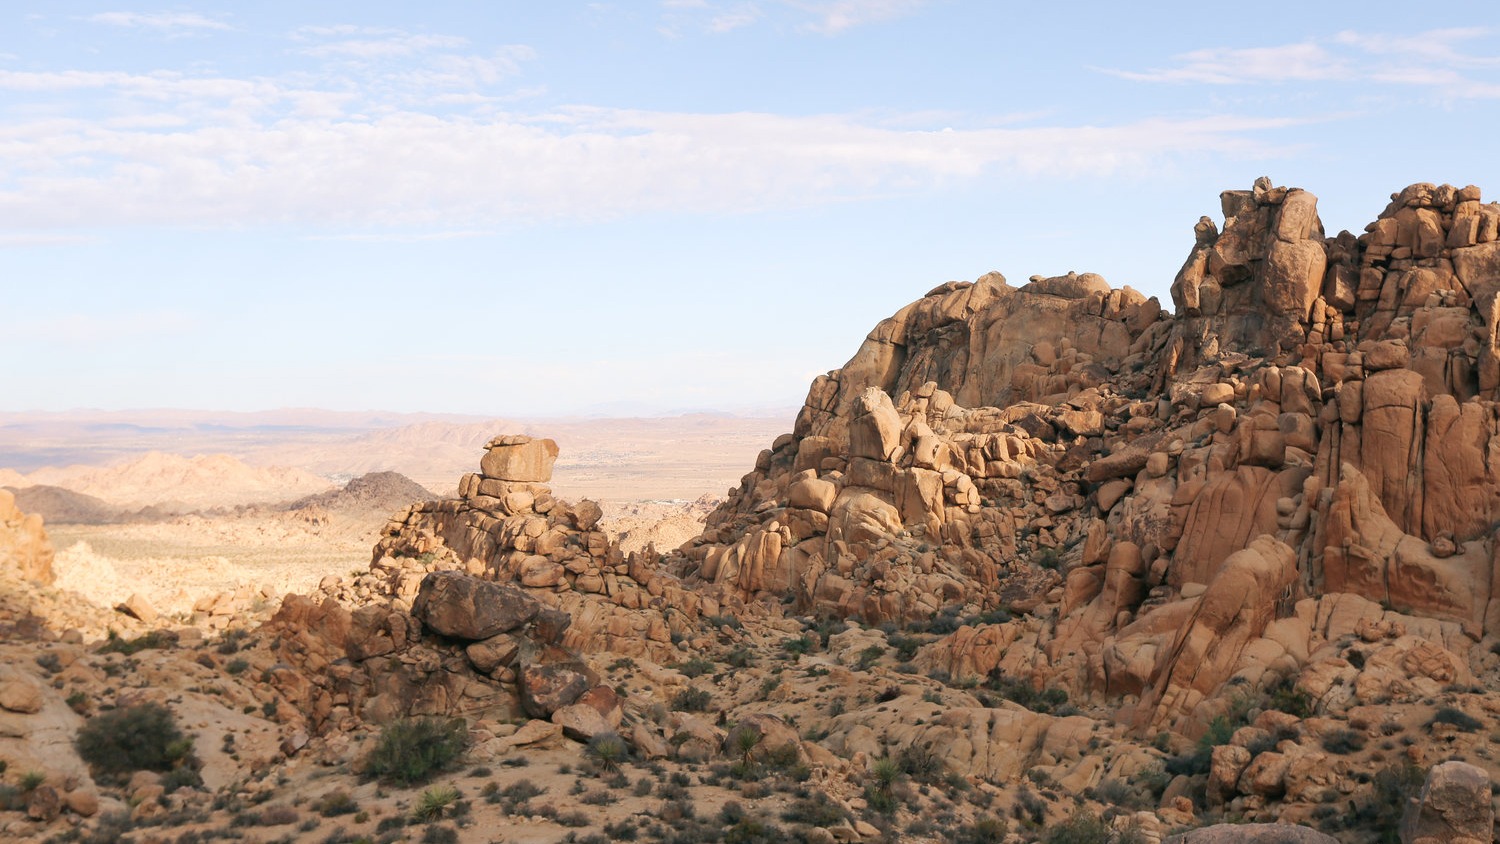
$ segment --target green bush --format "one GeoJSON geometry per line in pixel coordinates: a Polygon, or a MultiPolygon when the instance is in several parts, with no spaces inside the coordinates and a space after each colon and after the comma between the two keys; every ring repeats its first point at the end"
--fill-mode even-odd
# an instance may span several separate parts
{"type": "Polygon", "coordinates": [[[999,694],[1002,698],[1016,703],[1032,711],[1045,714],[1061,714],[1057,711],[1069,704],[1069,696],[1066,690],[1058,688],[1037,690],[1030,681],[1006,676],[1001,670],[997,669],[990,673],[983,687],[999,694]]]}
{"type": "Polygon", "coordinates": [[[630,749],[625,740],[615,733],[610,732],[597,735],[590,739],[586,748],[586,753],[598,766],[602,771],[611,772],[617,770],[624,761],[628,758],[630,749]]]}
{"type": "Polygon", "coordinates": [[[1108,825],[1096,815],[1085,810],[1079,810],[1063,822],[1049,829],[1041,840],[1042,844],[1109,844],[1110,832],[1108,825]]]}
{"type": "Polygon", "coordinates": [[[81,757],[90,767],[96,780],[104,782],[123,782],[134,772],[142,770],[168,772],[178,769],[195,770],[201,765],[192,751],[192,740],[184,735],[176,723],[170,710],[158,703],[143,703],[101,713],[91,718],[81,727],[75,740],[75,745],[81,757]]]}
{"type": "Polygon", "coordinates": [[[442,785],[428,788],[422,792],[412,812],[413,821],[428,823],[439,819],[459,800],[461,795],[457,789],[451,785],[442,785]]]}
{"type": "Polygon", "coordinates": [[[1429,723],[1429,726],[1440,724],[1451,724],[1461,731],[1466,732],[1474,732],[1483,727],[1483,722],[1454,707],[1444,706],[1439,709],[1429,723]]]}
{"type": "Polygon", "coordinates": [[[674,695],[671,702],[672,709],[677,711],[698,712],[707,711],[712,699],[711,694],[705,690],[690,688],[681,691],[674,695]]]}
{"type": "Polygon", "coordinates": [[[468,744],[467,724],[461,719],[421,718],[399,720],[385,726],[374,749],[366,759],[366,775],[395,784],[409,786],[424,782],[451,765],[462,755],[468,744]]]}
{"type": "Polygon", "coordinates": [[[700,657],[695,657],[675,666],[678,671],[689,678],[695,678],[715,672],[715,663],[700,657]]]}
{"type": "Polygon", "coordinates": [[[128,640],[120,637],[114,630],[108,632],[107,641],[99,647],[97,654],[118,653],[128,656],[147,649],[171,649],[179,643],[177,635],[169,631],[158,630],[149,632],[137,638],[128,640]]]}
{"type": "Polygon", "coordinates": [[[1340,728],[1325,733],[1321,738],[1321,745],[1325,751],[1338,755],[1347,755],[1362,749],[1366,743],[1366,738],[1364,734],[1350,729],[1340,728]]]}

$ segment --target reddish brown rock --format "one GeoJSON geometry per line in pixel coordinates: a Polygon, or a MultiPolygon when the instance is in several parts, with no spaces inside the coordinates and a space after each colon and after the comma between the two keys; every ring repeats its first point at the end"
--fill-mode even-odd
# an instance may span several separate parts
{"type": "Polygon", "coordinates": [[[411,612],[429,628],[442,635],[473,641],[483,640],[518,628],[533,619],[541,608],[537,602],[513,585],[498,583],[455,572],[433,572],[424,577],[411,612]]]}

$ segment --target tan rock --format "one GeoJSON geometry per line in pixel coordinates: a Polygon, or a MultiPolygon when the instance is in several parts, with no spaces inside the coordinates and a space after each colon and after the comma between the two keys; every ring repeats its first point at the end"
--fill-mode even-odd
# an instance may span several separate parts
{"type": "Polygon", "coordinates": [[[559,452],[557,444],[552,439],[534,439],[522,436],[507,436],[494,439],[486,446],[487,451],[481,461],[481,471],[484,476],[505,481],[536,483],[545,483],[551,480],[552,468],[559,452]]]}
{"type": "Polygon", "coordinates": [[[1441,841],[1457,841],[1468,838],[1477,841],[1489,841],[1493,833],[1494,814],[1491,796],[1491,781],[1485,770],[1464,762],[1448,761],[1434,766],[1429,770],[1419,798],[1409,809],[1402,822],[1400,839],[1404,842],[1417,842],[1426,839],[1441,841]]]}

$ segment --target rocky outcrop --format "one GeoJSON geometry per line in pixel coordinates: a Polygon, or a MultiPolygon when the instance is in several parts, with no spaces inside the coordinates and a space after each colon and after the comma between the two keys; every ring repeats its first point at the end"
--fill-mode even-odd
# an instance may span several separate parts
{"type": "MultiPolygon", "coordinates": [[[[945,608],[1038,613],[1040,624],[1018,618],[1006,634],[977,631],[927,653],[928,664],[988,672],[1001,664],[1076,695],[1119,702],[1145,730],[1179,722],[1204,724],[1224,708],[1219,690],[1231,682],[1261,687],[1298,679],[1325,641],[1308,620],[1341,594],[1384,606],[1392,624],[1423,626],[1451,665],[1464,665],[1473,642],[1500,633],[1493,526],[1500,522],[1500,492],[1491,455],[1500,433],[1499,205],[1481,203],[1478,189],[1416,184],[1400,192],[1364,234],[1325,235],[1312,194],[1259,180],[1252,189],[1222,194],[1223,224],[1201,219],[1190,254],[1172,287],[1175,315],[1128,288],[1116,290],[1092,273],[1050,277],[1012,288],[999,274],[942,285],[878,325],[844,367],[815,380],[792,433],[776,440],[695,540],[665,566],[725,606],[788,603],[795,611],[855,618],[871,624],[929,619],[945,608]],[[986,637],[1007,646],[970,650],[986,637]]],[[[1375,673],[1401,690],[1421,677],[1375,673]]]]}
{"type": "Polygon", "coordinates": [[[0,571],[36,584],[47,585],[54,581],[52,566],[54,550],[44,529],[41,517],[23,513],[17,508],[14,495],[8,490],[0,489],[0,571]]]}

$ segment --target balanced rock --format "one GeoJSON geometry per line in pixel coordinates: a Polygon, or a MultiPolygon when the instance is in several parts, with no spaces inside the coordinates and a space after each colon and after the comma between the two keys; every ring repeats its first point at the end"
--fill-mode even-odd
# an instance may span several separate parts
{"type": "Polygon", "coordinates": [[[509,435],[494,438],[486,444],[487,452],[481,460],[481,472],[486,477],[503,481],[533,483],[545,483],[550,481],[553,465],[559,452],[556,442],[551,439],[535,439],[521,435],[509,435]]]}

